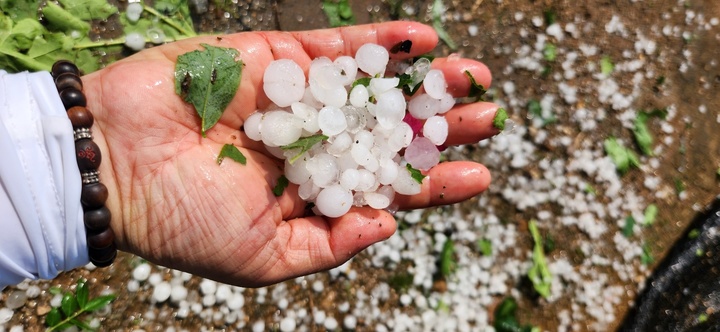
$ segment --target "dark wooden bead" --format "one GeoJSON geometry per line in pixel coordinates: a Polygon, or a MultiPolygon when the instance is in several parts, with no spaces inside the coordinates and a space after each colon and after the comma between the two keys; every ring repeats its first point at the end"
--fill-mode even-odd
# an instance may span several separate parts
{"type": "Polygon", "coordinates": [[[106,186],[101,183],[97,182],[97,183],[86,184],[82,186],[81,198],[81,202],[83,206],[86,210],[93,209],[104,208],[104,204],[108,197],[108,191],[106,186]]]}
{"type": "Polygon", "coordinates": [[[77,76],[80,76],[80,72],[78,68],[75,64],[70,61],[66,60],[59,60],[53,64],[51,71],[52,77],[57,77],[64,73],[72,73],[77,76]]]}
{"type": "Polygon", "coordinates": [[[58,91],[61,91],[67,88],[74,88],[78,90],[82,91],[83,87],[82,81],[79,76],[72,73],[63,73],[55,78],[55,84],[58,91]]]}
{"type": "Polygon", "coordinates": [[[71,122],[74,129],[83,128],[91,128],[94,122],[94,118],[91,112],[87,108],[80,106],[74,106],[67,110],[67,114],[71,122]]]}
{"type": "Polygon", "coordinates": [[[111,212],[104,206],[98,209],[90,210],[84,212],[84,223],[87,230],[93,232],[101,231],[109,227],[111,219],[111,212]]]}
{"type": "Polygon", "coordinates": [[[93,234],[89,233],[87,237],[87,243],[90,248],[99,249],[105,248],[113,244],[115,236],[112,228],[108,227],[103,231],[99,233],[93,234]]]}
{"type": "Polygon", "coordinates": [[[85,96],[80,90],[73,88],[67,88],[59,92],[61,101],[62,101],[65,108],[67,110],[75,106],[80,106],[85,107],[87,103],[85,96]]]}
{"type": "Polygon", "coordinates": [[[75,142],[76,156],[78,166],[81,172],[95,170],[97,170],[100,165],[101,161],[101,153],[99,147],[90,139],[81,139],[75,142]]]}
{"type": "Polygon", "coordinates": [[[117,255],[117,247],[113,242],[111,245],[105,248],[96,249],[94,248],[88,248],[89,259],[95,266],[100,267],[104,267],[108,266],[112,264],[117,255]]]}

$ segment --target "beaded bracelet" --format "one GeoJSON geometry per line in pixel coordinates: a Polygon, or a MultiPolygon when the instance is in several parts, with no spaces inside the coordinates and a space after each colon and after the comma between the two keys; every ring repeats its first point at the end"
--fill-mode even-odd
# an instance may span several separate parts
{"type": "Polygon", "coordinates": [[[82,82],[79,69],[70,61],[60,60],[53,65],[51,73],[63,104],[73,127],[77,162],[82,176],[82,185],[81,202],[83,207],[89,259],[95,266],[104,267],[112,264],[117,254],[117,249],[114,240],[115,236],[110,226],[111,214],[105,205],[108,195],[107,187],[99,182],[99,175],[98,171],[101,161],[101,155],[99,147],[92,140],[91,128],[95,119],[86,107],[86,98],[82,91],[82,82]]]}

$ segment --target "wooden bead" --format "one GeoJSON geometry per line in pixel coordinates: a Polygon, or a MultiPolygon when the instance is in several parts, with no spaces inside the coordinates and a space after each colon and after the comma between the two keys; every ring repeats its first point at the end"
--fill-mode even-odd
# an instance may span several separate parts
{"type": "Polygon", "coordinates": [[[65,108],[67,110],[75,106],[80,106],[85,107],[87,103],[86,99],[84,95],[80,90],[73,88],[67,88],[59,92],[61,101],[62,101],[65,108]]]}
{"type": "Polygon", "coordinates": [[[86,184],[82,186],[81,198],[81,202],[84,209],[88,210],[92,210],[100,208],[104,208],[104,205],[108,197],[108,191],[106,186],[101,183],[97,182],[97,183],[86,184]]]}
{"type": "Polygon", "coordinates": [[[101,163],[102,156],[99,147],[90,139],[81,139],[75,142],[76,156],[78,166],[81,172],[89,171],[93,170],[97,170],[101,163]]]}
{"type": "Polygon", "coordinates": [[[52,77],[57,77],[64,73],[72,73],[77,76],[80,76],[80,72],[78,68],[75,64],[70,61],[66,60],[59,60],[53,64],[51,71],[52,77]]]}
{"type": "Polygon", "coordinates": [[[111,219],[111,212],[104,206],[97,209],[91,210],[87,210],[84,214],[84,223],[86,228],[90,231],[101,231],[107,228],[109,228],[111,219]]]}
{"type": "Polygon", "coordinates": [[[108,227],[103,231],[99,233],[93,234],[88,234],[87,241],[89,248],[100,249],[105,248],[113,244],[115,236],[112,228],[108,227]]]}
{"type": "Polygon", "coordinates": [[[67,110],[67,114],[71,122],[74,129],[83,128],[91,128],[94,122],[94,118],[91,112],[87,108],[80,106],[74,106],[67,110]]]}
{"type": "Polygon", "coordinates": [[[117,255],[117,247],[113,242],[111,245],[105,248],[97,249],[93,248],[89,248],[88,251],[90,261],[97,267],[105,267],[111,265],[117,255]]]}
{"type": "Polygon", "coordinates": [[[61,91],[68,88],[74,88],[78,90],[82,91],[83,87],[80,77],[72,73],[63,73],[55,78],[55,84],[58,91],[61,91]]]}

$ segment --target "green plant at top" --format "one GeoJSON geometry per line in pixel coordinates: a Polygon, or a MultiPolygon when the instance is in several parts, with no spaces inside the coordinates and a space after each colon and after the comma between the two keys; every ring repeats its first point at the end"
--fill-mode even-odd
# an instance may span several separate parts
{"type": "MultiPolygon", "coordinates": [[[[187,0],[175,0],[157,1],[153,7],[143,5],[143,15],[135,22],[130,22],[124,13],[119,13],[118,8],[110,4],[105,0],[60,0],[56,3],[51,1],[25,0],[0,0],[0,67],[9,72],[49,70],[54,62],[61,59],[74,61],[84,73],[90,73],[100,68],[102,54],[116,54],[119,59],[125,38],[106,40],[92,40],[89,34],[93,21],[102,21],[112,19],[113,15],[120,15],[119,20],[125,33],[137,32],[147,36],[150,29],[160,29],[166,37],[161,42],[176,40],[196,35],[190,17],[187,0]],[[39,22],[41,17],[44,23],[39,22]]],[[[147,41],[158,41],[148,36],[147,41]]],[[[110,62],[117,59],[105,58],[110,62]]]]}
{"type": "Polygon", "coordinates": [[[63,330],[73,326],[86,330],[96,330],[85,321],[79,319],[84,314],[96,311],[111,303],[117,296],[113,294],[101,296],[96,298],[90,299],[88,285],[84,279],[79,279],[76,288],[75,293],[67,292],[63,295],[60,308],[54,308],[49,311],[45,318],[45,323],[48,327],[47,331],[63,330]]]}

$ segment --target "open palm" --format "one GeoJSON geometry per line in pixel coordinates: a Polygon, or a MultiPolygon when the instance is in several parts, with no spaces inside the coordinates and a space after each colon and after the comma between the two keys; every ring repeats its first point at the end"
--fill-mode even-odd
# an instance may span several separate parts
{"type": "MultiPolygon", "coordinates": [[[[389,48],[403,40],[413,40],[411,54],[397,54],[392,57],[411,57],[431,51],[438,40],[432,28],[417,23],[393,22],[383,24],[304,32],[256,32],[194,38],[146,50],[83,78],[89,108],[95,115],[94,135],[104,157],[101,167],[101,179],[110,190],[108,205],[113,214],[112,226],[119,247],[161,265],[182,270],[228,283],[245,286],[260,286],[337,266],[372,243],[385,239],[394,233],[396,225],[391,213],[367,208],[354,208],[345,216],[332,219],[308,214],[295,186],[289,186],[280,197],[273,196],[272,189],[282,172],[282,162],[267,153],[261,144],[248,139],[240,129],[246,117],[270,103],[262,91],[262,78],[265,67],[274,59],[287,58],[296,61],[306,72],[312,59],[321,56],[353,55],[362,44],[373,42],[389,48]],[[204,138],[199,134],[200,120],[194,109],[174,93],[174,66],[177,56],[201,48],[201,43],[238,49],[245,66],[238,92],[219,122],[204,138]],[[218,166],[216,159],[222,144],[236,144],[247,158],[246,166],[227,160],[218,166]]],[[[474,196],[487,188],[491,178],[484,166],[470,162],[447,162],[434,167],[423,185],[423,192],[417,196],[396,198],[401,209],[453,203],[474,196]]],[[[450,143],[459,144],[476,142],[497,133],[491,124],[497,107],[489,102],[457,106],[446,115],[450,124],[450,143]]],[[[458,96],[467,93],[469,82],[462,72],[469,69],[479,81],[487,86],[490,82],[490,74],[485,66],[475,61],[459,59],[436,59],[432,65],[444,71],[451,91],[458,96]]]]}

